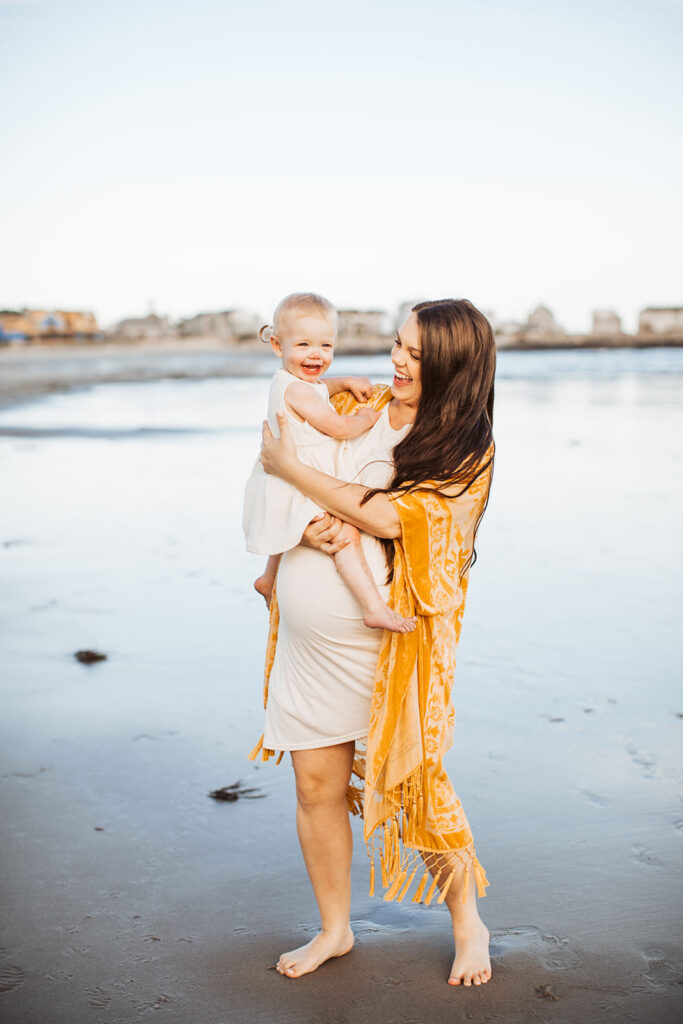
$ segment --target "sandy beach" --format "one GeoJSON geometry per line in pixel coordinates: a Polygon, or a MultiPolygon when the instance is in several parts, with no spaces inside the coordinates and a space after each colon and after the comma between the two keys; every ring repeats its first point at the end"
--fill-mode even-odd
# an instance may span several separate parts
{"type": "MultiPolygon", "coordinates": [[[[33,371],[0,356],[0,393],[2,708],[0,727],[3,856],[0,1018],[7,1024],[114,1024],[149,1019],[180,1024],[411,1024],[469,1021],[491,1024],[673,1024],[683,1017],[680,752],[683,711],[680,646],[683,467],[683,350],[643,352],[501,353],[497,389],[497,459],[491,503],[479,535],[457,668],[455,742],[446,763],[467,812],[491,886],[479,909],[492,933],[493,979],[483,988],[453,989],[445,984],[453,954],[446,911],[369,899],[367,859],[358,822],[353,873],[355,950],[294,982],[270,969],[280,954],[316,929],[316,910],[296,840],[291,766],[253,765],[245,758],[262,730],[260,691],[266,620],[261,600],[250,588],[261,562],[243,551],[240,525],[242,486],[254,461],[272,362],[245,353],[228,366],[225,352],[185,353],[111,355],[109,376],[79,357],[57,372],[34,355],[33,371]],[[208,792],[238,782],[255,792],[233,802],[216,802],[208,792]],[[107,660],[84,666],[73,655],[84,648],[104,653],[107,660]]],[[[386,376],[388,360],[338,359],[337,371],[386,376]]]]}

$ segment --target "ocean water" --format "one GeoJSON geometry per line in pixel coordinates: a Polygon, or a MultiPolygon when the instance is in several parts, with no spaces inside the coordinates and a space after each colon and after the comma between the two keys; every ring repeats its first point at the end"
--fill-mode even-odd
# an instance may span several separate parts
{"type": "MultiPolygon", "coordinates": [[[[479,533],[456,676],[457,739],[447,761],[471,817],[492,850],[512,826],[534,837],[551,827],[564,847],[583,833],[590,857],[601,855],[627,805],[632,824],[660,809],[662,844],[669,843],[678,808],[676,765],[683,711],[681,693],[683,433],[683,350],[503,353],[499,357],[495,422],[497,456],[490,504],[479,533]]],[[[260,693],[266,621],[265,606],[250,586],[262,563],[242,549],[241,492],[258,450],[269,378],[237,378],[105,385],[42,399],[0,412],[0,530],[3,740],[9,765],[47,764],[55,744],[74,744],[86,762],[100,750],[120,758],[122,738],[167,738],[155,769],[173,777],[182,750],[183,779],[196,790],[253,772],[244,757],[262,730],[260,693]],[[105,652],[109,660],[87,669],[72,658],[81,647],[105,652]]],[[[336,369],[388,381],[389,358],[338,358],[336,369]]],[[[266,768],[261,776],[273,790],[288,786],[288,772],[266,768]]],[[[523,871],[524,850],[514,853],[523,871]]]]}

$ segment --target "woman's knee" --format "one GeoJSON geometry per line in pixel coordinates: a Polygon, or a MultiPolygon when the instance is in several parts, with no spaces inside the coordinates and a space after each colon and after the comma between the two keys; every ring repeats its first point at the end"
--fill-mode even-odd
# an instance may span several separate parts
{"type": "Polygon", "coordinates": [[[307,810],[317,807],[346,804],[346,792],[349,784],[352,758],[344,752],[337,757],[330,757],[328,753],[317,758],[314,751],[298,752],[298,756],[293,756],[298,804],[302,809],[307,810]]]}
{"type": "Polygon", "coordinates": [[[296,787],[297,803],[302,810],[309,811],[317,808],[332,807],[342,803],[345,798],[344,794],[339,792],[338,788],[330,786],[326,781],[307,777],[302,779],[297,779],[296,787]]]}

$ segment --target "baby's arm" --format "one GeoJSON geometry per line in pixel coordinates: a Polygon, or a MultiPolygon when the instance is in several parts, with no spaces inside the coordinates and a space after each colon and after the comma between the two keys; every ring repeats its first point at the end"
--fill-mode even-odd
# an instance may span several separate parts
{"type": "Polygon", "coordinates": [[[370,409],[360,409],[353,415],[340,415],[304,382],[290,384],[285,393],[285,401],[289,408],[321,433],[338,440],[349,439],[360,435],[372,427],[379,418],[380,413],[370,409]]]}
{"type": "Polygon", "coordinates": [[[373,389],[372,383],[367,377],[344,376],[339,377],[326,377],[321,380],[327,387],[330,397],[346,390],[350,391],[359,402],[363,402],[368,400],[372,397],[373,389]]]}

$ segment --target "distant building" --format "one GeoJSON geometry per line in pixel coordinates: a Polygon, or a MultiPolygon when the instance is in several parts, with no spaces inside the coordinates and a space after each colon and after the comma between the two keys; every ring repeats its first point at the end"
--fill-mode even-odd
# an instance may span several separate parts
{"type": "Polygon", "coordinates": [[[33,330],[31,322],[23,313],[14,311],[5,310],[0,312],[0,343],[4,344],[15,343],[24,343],[33,337],[33,330]]]}
{"type": "Polygon", "coordinates": [[[391,319],[384,310],[347,310],[338,311],[338,337],[340,344],[346,347],[362,346],[369,343],[371,344],[387,338],[391,334],[392,326],[391,319]]]}
{"type": "Polygon", "coordinates": [[[593,318],[592,335],[598,337],[610,337],[624,333],[623,332],[620,318],[615,311],[602,309],[593,311],[593,318]]]}
{"type": "Polygon", "coordinates": [[[95,316],[91,312],[54,310],[53,311],[24,309],[19,312],[15,311],[0,311],[0,341],[20,343],[54,340],[75,341],[90,341],[98,337],[100,333],[95,316]]]}
{"type": "Polygon", "coordinates": [[[179,323],[178,328],[181,337],[210,337],[229,342],[236,342],[248,340],[255,338],[261,325],[259,318],[254,314],[244,310],[229,310],[213,313],[201,313],[179,323]]]}
{"type": "Polygon", "coordinates": [[[176,334],[176,330],[167,318],[152,313],[144,317],[122,319],[109,330],[110,335],[128,340],[157,340],[171,337],[176,334]]]}
{"type": "Polygon", "coordinates": [[[538,305],[529,315],[526,323],[522,329],[525,335],[530,338],[535,337],[547,337],[553,335],[562,335],[566,332],[556,323],[555,318],[551,310],[547,307],[543,305],[538,305]]]}
{"type": "Polygon", "coordinates": [[[423,301],[423,299],[417,299],[403,302],[399,307],[394,323],[395,328],[400,328],[401,324],[405,321],[412,311],[413,307],[423,301]]]}
{"type": "Polygon", "coordinates": [[[639,334],[670,335],[683,335],[683,307],[650,307],[641,311],[639,319],[639,334]]]}
{"type": "Polygon", "coordinates": [[[497,344],[501,347],[513,343],[523,331],[523,326],[519,321],[507,320],[509,321],[496,322],[494,326],[494,333],[497,344]]]}

